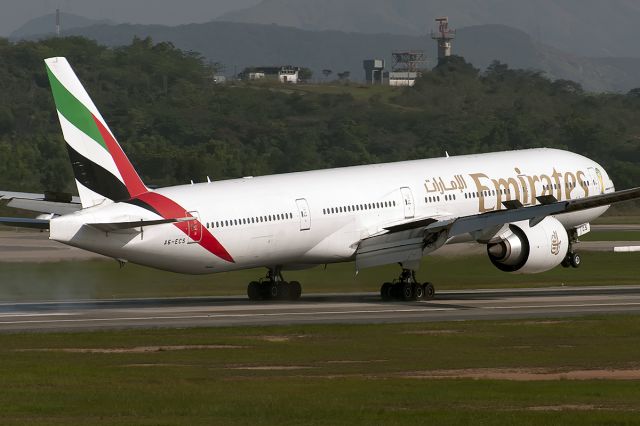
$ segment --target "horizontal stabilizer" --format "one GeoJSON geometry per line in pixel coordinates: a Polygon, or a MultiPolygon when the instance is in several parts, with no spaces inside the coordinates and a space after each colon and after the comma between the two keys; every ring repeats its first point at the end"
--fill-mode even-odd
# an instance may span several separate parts
{"type": "Polygon", "coordinates": [[[8,226],[26,228],[38,229],[45,230],[49,229],[49,220],[45,219],[13,218],[15,217],[0,217],[0,224],[8,226]]]}
{"type": "Polygon", "coordinates": [[[185,217],[183,218],[176,218],[153,220],[145,220],[121,222],[99,223],[91,223],[85,224],[104,232],[110,232],[114,231],[131,229],[148,226],[192,221],[197,219],[193,217],[185,217]]]}
{"type": "Polygon", "coordinates": [[[81,209],[79,197],[75,197],[70,194],[49,193],[49,192],[43,194],[16,192],[0,191],[0,200],[9,200],[7,206],[18,209],[58,215],[63,215],[72,213],[81,209]]]}
{"type": "Polygon", "coordinates": [[[23,210],[36,211],[34,212],[62,215],[73,213],[81,209],[80,204],[55,202],[50,201],[14,198],[6,206],[23,210]]]}

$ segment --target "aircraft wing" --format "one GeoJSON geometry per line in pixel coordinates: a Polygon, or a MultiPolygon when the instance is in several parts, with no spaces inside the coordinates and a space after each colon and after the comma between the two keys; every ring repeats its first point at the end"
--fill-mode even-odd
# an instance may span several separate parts
{"type": "Polygon", "coordinates": [[[541,204],[525,207],[517,201],[507,201],[503,204],[507,209],[466,216],[445,218],[424,217],[384,228],[386,232],[363,239],[359,244],[356,254],[356,269],[395,263],[418,262],[429,247],[440,247],[443,238],[449,238],[468,233],[487,229],[509,223],[529,220],[532,227],[548,216],[588,209],[640,198],[640,187],[631,189],[574,200],[558,201],[552,196],[542,196],[537,198],[541,204]]]}
{"type": "Polygon", "coordinates": [[[0,200],[9,200],[7,206],[14,208],[49,214],[62,215],[72,213],[81,209],[80,198],[67,194],[46,193],[42,194],[18,192],[0,191],[0,200]]]}

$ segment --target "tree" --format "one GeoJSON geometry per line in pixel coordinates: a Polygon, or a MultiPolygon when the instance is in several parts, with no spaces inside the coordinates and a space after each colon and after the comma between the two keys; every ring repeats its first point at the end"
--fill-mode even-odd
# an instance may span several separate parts
{"type": "Polygon", "coordinates": [[[329,79],[327,78],[334,72],[330,69],[323,69],[322,72],[323,76],[324,74],[325,79],[329,79]]]}
{"type": "Polygon", "coordinates": [[[552,87],[554,91],[572,94],[580,94],[584,92],[582,87],[579,83],[569,80],[563,79],[559,79],[552,82],[552,87]]]}
{"type": "Polygon", "coordinates": [[[633,88],[635,89],[631,89],[626,95],[627,97],[636,98],[640,99],[640,88],[633,88]]]}
{"type": "Polygon", "coordinates": [[[298,72],[299,80],[303,82],[306,82],[311,80],[313,74],[312,70],[306,67],[301,67],[298,72]]]}
{"type": "Polygon", "coordinates": [[[337,74],[338,77],[341,81],[348,80],[350,76],[350,71],[344,71],[342,72],[337,74]]]}

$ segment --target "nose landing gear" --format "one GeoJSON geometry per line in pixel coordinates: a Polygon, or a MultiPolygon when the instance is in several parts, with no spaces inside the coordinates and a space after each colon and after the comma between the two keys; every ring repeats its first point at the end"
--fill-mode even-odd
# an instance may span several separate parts
{"type": "Polygon", "coordinates": [[[570,241],[568,250],[566,255],[564,259],[561,264],[565,269],[571,267],[576,268],[580,267],[581,263],[582,263],[581,256],[577,253],[573,251],[573,244],[579,241],[575,230],[569,233],[570,241]]]}
{"type": "Polygon", "coordinates": [[[561,264],[563,267],[567,268],[571,267],[576,268],[580,267],[582,260],[581,262],[581,257],[578,253],[574,252],[570,249],[561,264]]]}

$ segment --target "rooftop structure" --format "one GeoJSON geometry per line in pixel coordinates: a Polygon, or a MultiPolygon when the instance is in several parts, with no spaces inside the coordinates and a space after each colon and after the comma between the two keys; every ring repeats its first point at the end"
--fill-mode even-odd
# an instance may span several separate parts
{"type": "Polygon", "coordinates": [[[392,66],[392,71],[388,73],[389,85],[394,86],[412,86],[415,84],[415,80],[421,75],[423,66],[426,61],[425,53],[421,50],[403,50],[392,52],[393,63],[392,66]]]}
{"type": "Polygon", "coordinates": [[[452,46],[452,40],[455,39],[456,34],[456,30],[449,28],[448,17],[441,17],[436,19],[436,22],[438,22],[439,27],[437,32],[431,31],[431,38],[437,41],[438,49],[438,64],[447,57],[451,56],[452,46]]]}
{"type": "Polygon", "coordinates": [[[383,59],[369,59],[363,61],[363,65],[365,72],[365,79],[368,84],[383,84],[383,78],[384,74],[385,62],[383,59]]]}

